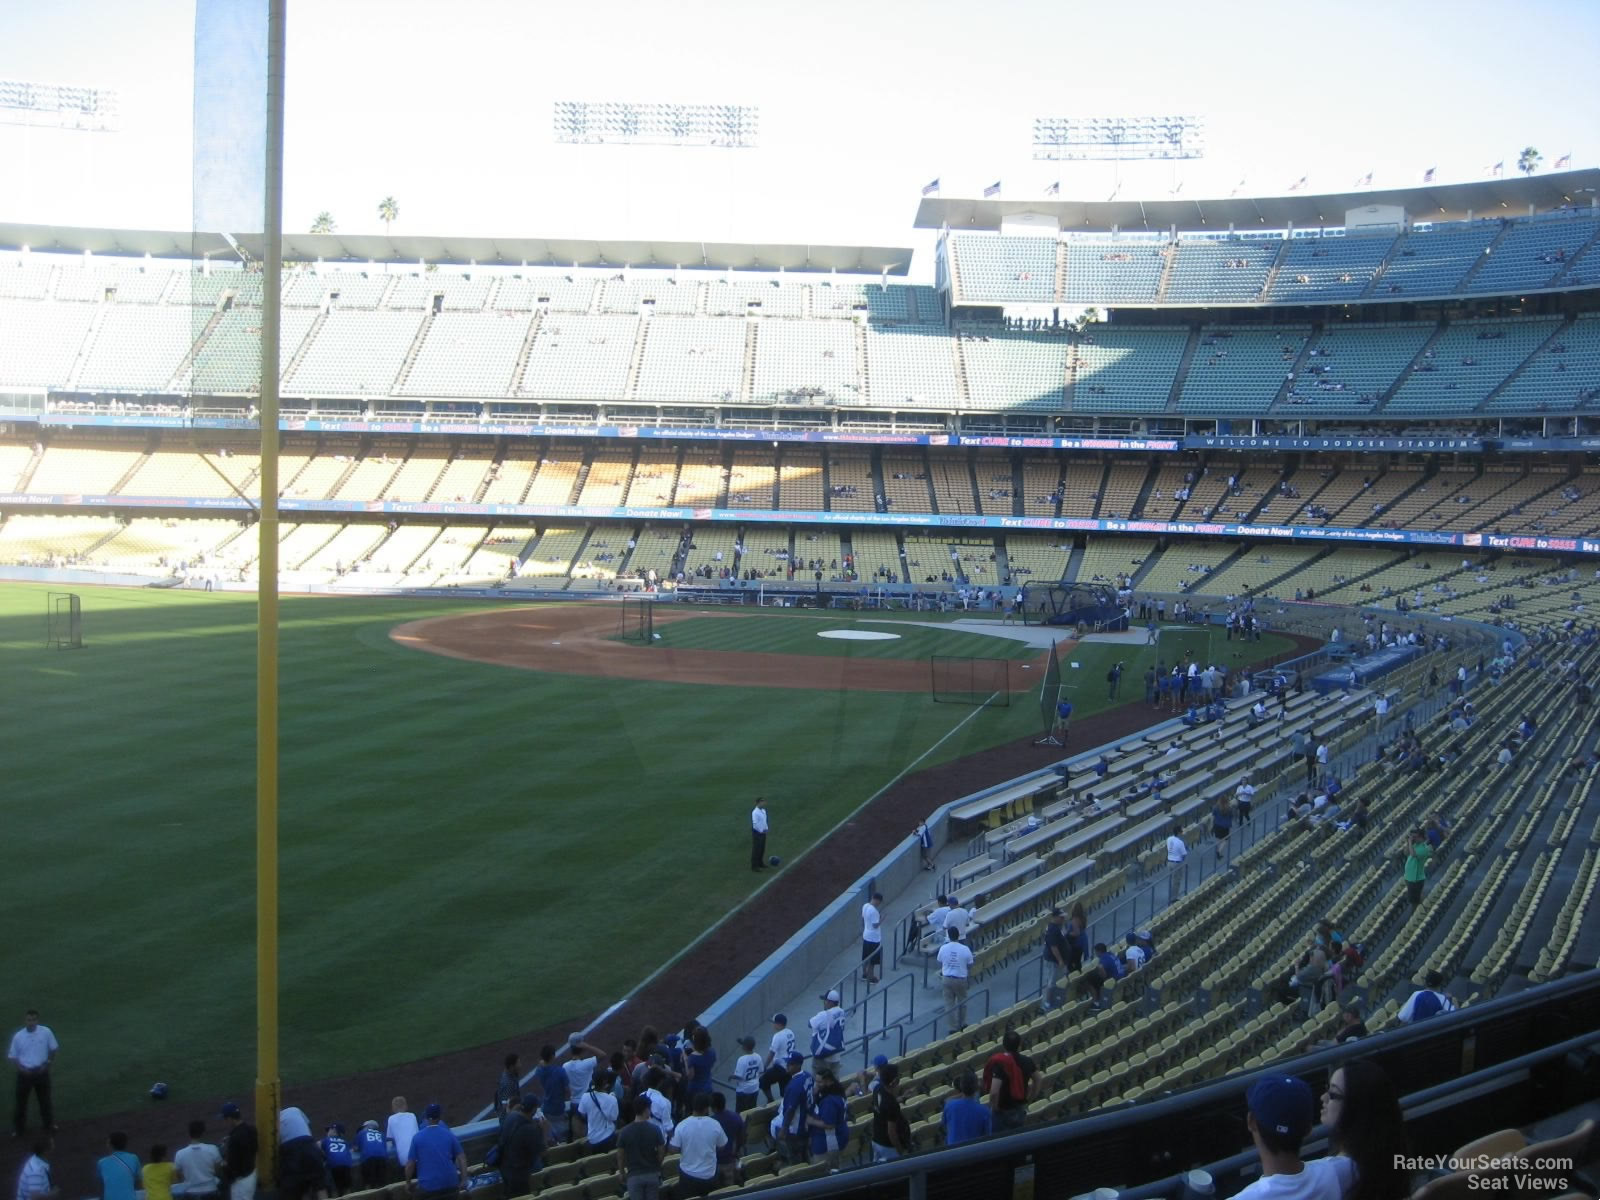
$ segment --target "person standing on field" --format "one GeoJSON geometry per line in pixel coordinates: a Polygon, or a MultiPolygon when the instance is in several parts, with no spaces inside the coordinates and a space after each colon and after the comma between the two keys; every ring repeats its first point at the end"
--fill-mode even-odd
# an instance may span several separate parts
{"type": "Polygon", "coordinates": [[[765,797],[757,799],[751,814],[752,848],[751,857],[751,870],[756,871],[766,870],[766,841],[769,828],[765,797]]]}
{"type": "Polygon", "coordinates": [[[13,1129],[19,1139],[25,1134],[28,1099],[31,1092],[37,1098],[42,1127],[46,1133],[56,1130],[53,1110],[50,1069],[59,1046],[53,1031],[40,1023],[38,1010],[30,1009],[25,1012],[25,1024],[12,1036],[7,1057],[16,1072],[13,1129]]]}

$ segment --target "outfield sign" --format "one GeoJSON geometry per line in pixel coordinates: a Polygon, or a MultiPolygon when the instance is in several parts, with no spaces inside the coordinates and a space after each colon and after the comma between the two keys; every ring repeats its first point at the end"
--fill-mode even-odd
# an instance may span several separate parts
{"type": "Polygon", "coordinates": [[[1471,437],[1426,436],[1336,436],[1319,435],[1301,436],[1279,435],[1188,435],[1183,439],[1186,450],[1240,450],[1349,452],[1481,453],[1485,446],[1483,440],[1471,437]]]}
{"type": "MultiPolygon", "coordinates": [[[[1371,528],[1205,522],[861,512],[668,506],[644,507],[339,500],[284,497],[278,510],[291,513],[583,520],[613,520],[830,526],[931,527],[1028,532],[1087,532],[1406,545],[1527,550],[1600,555],[1600,537],[1561,537],[1371,528]]],[[[0,508],[181,509],[246,513],[255,507],[236,496],[191,498],[149,496],[11,493],[0,495],[0,508]]]]}

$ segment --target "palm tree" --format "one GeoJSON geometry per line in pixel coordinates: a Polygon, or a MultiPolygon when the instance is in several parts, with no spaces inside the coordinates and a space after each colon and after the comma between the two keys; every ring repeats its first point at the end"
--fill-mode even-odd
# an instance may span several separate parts
{"type": "Polygon", "coordinates": [[[387,196],[378,204],[378,215],[385,224],[387,234],[393,222],[398,219],[399,210],[397,200],[392,196],[387,196]]]}
{"type": "Polygon", "coordinates": [[[1538,169],[1542,161],[1542,157],[1539,151],[1533,146],[1528,146],[1520,152],[1517,163],[1517,169],[1525,175],[1530,175],[1538,169]]]}
{"type": "Polygon", "coordinates": [[[317,215],[310,228],[309,232],[315,234],[330,234],[336,231],[336,222],[331,213],[325,210],[317,215]]]}

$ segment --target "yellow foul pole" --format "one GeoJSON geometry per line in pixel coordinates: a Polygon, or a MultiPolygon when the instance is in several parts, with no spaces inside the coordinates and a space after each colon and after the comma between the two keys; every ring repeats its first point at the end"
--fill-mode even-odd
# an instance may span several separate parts
{"type": "Polygon", "coordinates": [[[267,0],[267,58],[265,195],[260,366],[260,476],[257,686],[257,991],[258,1049],[255,1113],[261,1136],[260,1185],[270,1187],[275,1183],[277,1163],[277,1115],[282,1103],[279,1070],[278,893],[279,620],[278,591],[279,414],[279,339],[282,260],[282,184],[286,0],[267,0]]]}

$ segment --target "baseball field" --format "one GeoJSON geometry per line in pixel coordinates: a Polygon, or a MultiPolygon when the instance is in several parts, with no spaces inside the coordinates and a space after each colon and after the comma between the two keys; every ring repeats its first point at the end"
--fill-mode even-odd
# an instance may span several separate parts
{"type": "MultiPolygon", "coordinates": [[[[282,1064],[285,1080],[326,1079],[490,1041],[600,1011],[735,907],[759,880],[748,869],[747,813],[755,795],[769,798],[772,848],[790,863],[898,776],[1038,731],[1042,651],[930,618],[758,609],[659,610],[658,637],[645,646],[617,640],[617,607],[286,596],[281,635],[282,1064]],[[1007,708],[931,702],[928,658],[933,654],[1005,658],[1015,692],[1007,708]]],[[[0,584],[0,704],[8,780],[0,806],[8,847],[0,970],[11,1012],[38,1006],[78,1069],[60,1072],[57,1107],[78,1116],[130,1108],[160,1079],[180,1098],[241,1090],[254,1075],[255,602],[246,594],[82,588],[85,649],[46,650],[45,588],[0,584]]],[[[1084,644],[1062,652],[1080,715],[1108,706],[1102,677],[1115,656],[1129,663],[1123,700],[1136,700],[1148,650],[1084,644]]]]}

